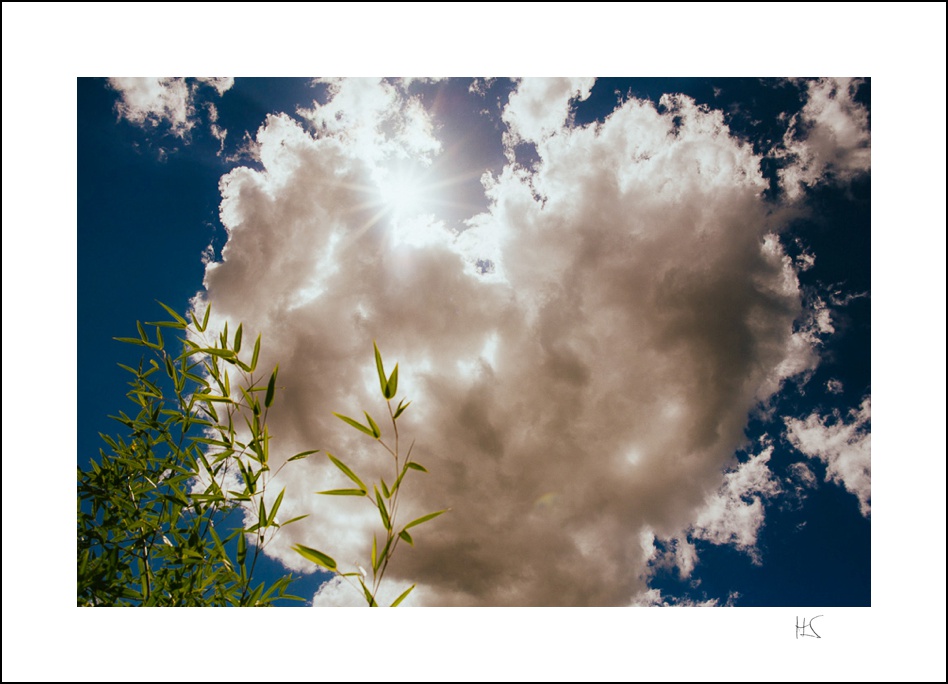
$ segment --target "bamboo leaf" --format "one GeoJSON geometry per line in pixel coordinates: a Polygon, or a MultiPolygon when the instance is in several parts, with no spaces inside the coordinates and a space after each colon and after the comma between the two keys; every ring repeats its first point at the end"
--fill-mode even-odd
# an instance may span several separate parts
{"type": "Polygon", "coordinates": [[[381,356],[377,344],[373,342],[375,358],[382,394],[387,398],[387,380],[381,356]]]}
{"type": "Polygon", "coordinates": [[[372,431],[373,436],[377,439],[379,439],[381,434],[379,426],[377,424],[368,413],[364,411],[364,414],[368,421],[372,431]]]}
{"type": "Polygon", "coordinates": [[[391,498],[391,494],[384,480],[384,478],[380,478],[380,482],[382,486],[382,491],[386,499],[390,499],[391,498]]]}
{"type": "Polygon", "coordinates": [[[309,514],[305,514],[303,515],[294,517],[282,523],[281,522],[281,526],[285,526],[308,517],[309,514]]]}
{"type": "Polygon", "coordinates": [[[180,324],[176,322],[170,321],[146,321],[145,325],[151,325],[157,328],[163,327],[167,327],[177,329],[185,329],[187,325],[180,324]]]}
{"type": "Polygon", "coordinates": [[[267,519],[267,526],[275,522],[277,512],[281,504],[284,497],[285,491],[285,486],[278,495],[270,511],[269,516],[267,519]]]}
{"type": "Polygon", "coordinates": [[[187,320],[180,315],[168,306],[161,302],[156,300],[159,305],[163,308],[179,323],[187,327],[187,320]]]}
{"type": "Polygon", "coordinates": [[[234,359],[236,356],[232,350],[223,349],[215,347],[205,347],[201,348],[192,349],[189,353],[204,353],[209,355],[226,359],[234,359]]]}
{"type": "Polygon", "coordinates": [[[360,579],[360,583],[364,592],[367,601],[370,607],[378,607],[374,597],[372,595],[366,586],[363,580],[360,579]]]}
{"type": "Polygon", "coordinates": [[[260,345],[261,341],[261,335],[263,334],[259,334],[255,342],[251,363],[248,372],[252,372],[255,370],[259,356],[260,345]]]}
{"type": "Polygon", "coordinates": [[[400,403],[393,417],[396,420],[412,402],[405,403],[404,398],[400,403]]]}
{"type": "Polygon", "coordinates": [[[403,529],[399,534],[399,537],[405,541],[410,545],[413,546],[413,539],[407,531],[403,529]]]}
{"type": "Polygon", "coordinates": [[[279,367],[279,364],[277,364],[270,378],[265,399],[265,406],[269,408],[273,401],[275,390],[275,384],[279,367]]]}
{"type": "Polygon", "coordinates": [[[337,489],[335,490],[330,490],[315,492],[318,494],[340,496],[363,496],[367,493],[365,490],[357,489],[337,489]]]}
{"type": "Polygon", "coordinates": [[[376,536],[373,532],[373,541],[371,553],[371,563],[373,570],[374,574],[377,570],[378,566],[377,559],[377,541],[376,536]]]}
{"type": "Polygon", "coordinates": [[[398,381],[398,365],[397,363],[391,375],[388,379],[384,392],[386,399],[391,399],[396,396],[398,381]]]}
{"type": "Polygon", "coordinates": [[[297,454],[289,458],[287,462],[299,460],[304,459],[309,455],[316,453],[319,453],[320,450],[311,450],[309,451],[305,451],[297,454]]]}
{"type": "Polygon", "coordinates": [[[246,559],[247,549],[247,545],[245,536],[243,532],[241,531],[238,538],[237,559],[238,564],[242,566],[244,565],[246,559]]]}
{"type": "Polygon", "coordinates": [[[329,556],[315,549],[298,544],[293,546],[294,550],[305,558],[333,572],[337,572],[337,565],[335,560],[329,556]]]}
{"type": "Polygon", "coordinates": [[[397,607],[410,593],[417,585],[413,584],[405,591],[392,603],[390,607],[397,607]]]}
{"type": "MultiPolygon", "coordinates": [[[[118,337],[114,337],[113,339],[120,342],[133,344],[141,346],[147,346],[145,342],[138,338],[118,337]]],[[[137,375],[137,371],[132,371],[135,372],[137,375]]]]}
{"type": "Polygon", "coordinates": [[[441,515],[450,509],[445,509],[440,511],[439,511],[425,515],[405,525],[404,529],[406,530],[410,528],[421,524],[441,515]]]}
{"type": "Polygon", "coordinates": [[[377,487],[376,486],[375,491],[376,499],[380,515],[384,526],[387,530],[391,531],[391,523],[389,515],[383,499],[377,487]]]}
{"type": "Polygon", "coordinates": [[[200,332],[204,332],[207,327],[211,310],[211,303],[208,301],[205,311],[202,324],[200,328],[200,332]]]}
{"type": "Polygon", "coordinates": [[[358,485],[363,492],[367,491],[367,487],[359,477],[345,464],[331,454],[327,453],[327,455],[332,462],[351,480],[358,485]]]}
{"type": "Polygon", "coordinates": [[[377,438],[373,431],[369,428],[356,421],[355,420],[341,414],[334,413],[332,414],[344,421],[353,427],[370,436],[377,438]]]}
{"type": "Polygon", "coordinates": [[[428,472],[426,468],[420,464],[415,462],[406,462],[406,468],[410,468],[414,470],[418,470],[418,471],[427,473],[428,472]]]}
{"type": "Polygon", "coordinates": [[[239,352],[241,347],[242,335],[242,322],[238,327],[238,328],[235,334],[233,345],[233,349],[235,353],[239,352]]]}

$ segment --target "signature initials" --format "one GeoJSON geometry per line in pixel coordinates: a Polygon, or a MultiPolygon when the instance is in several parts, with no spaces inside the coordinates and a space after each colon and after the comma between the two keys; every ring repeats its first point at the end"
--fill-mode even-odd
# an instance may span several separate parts
{"type": "Polygon", "coordinates": [[[801,623],[801,619],[797,616],[796,620],[796,638],[805,637],[810,637],[821,638],[814,628],[812,623],[818,618],[823,616],[819,615],[812,618],[808,621],[804,618],[801,623]]]}

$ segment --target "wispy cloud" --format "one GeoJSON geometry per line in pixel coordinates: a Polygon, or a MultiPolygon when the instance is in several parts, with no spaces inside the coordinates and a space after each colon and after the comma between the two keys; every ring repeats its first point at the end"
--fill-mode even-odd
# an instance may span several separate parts
{"type": "Polygon", "coordinates": [[[865,397],[858,408],[849,410],[848,420],[838,412],[833,412],[832,419],[814,412],[802,420],[794,418],[786,418],[787,436],[792,445],[803,453],[824,463],[827,469],[826,480],[839,483],[858,498],[862,514],[868,517],[871,509],[871,465],[870,450],[871,398],[865,397]]]}
{"type": "MultiPolygon", "coordinates": [[[[744,438],[748,414],[778,391],[785,380],[816,367],[818,336],[793,322],[807,319],[796,268],[779,242],[786,215],[765,199],[759,156],[725,126],[723,115],[682,96],[664,96],[658,104],[629,98],[601,123],[577,128],[569,120],[570,103],[587,95],[592,81],[521,81],[504,111],[508,144],[535,143],[537,164],[525,169],[511,152],[501,172],[484,176],[489,209],[469,219],[469,229],[454,237],[429,207],[396,208],[385,186],[410,168],[423,167],[442,149],[437,118],[395,83],[360,80],[332,82],[329,101],[300,112],[306,124],[281,115],[269,117],[256,136],[261,170],[239,167],[222,178],[221,219],[229,234],[219,262],[207,264],[205,286],[219,327],[226,319],[265,333],[266,362],[280,362],[282,390],[271,430],[286,456],[305,448],[327,448],[370,477],[388,465],[372,444],[330,414],[383,411],[373,389],[372,339],[401,370],[400,388],[414,401],[400,429],[417,440],[414,455],[432,471],[411,484],[411,514],[453,508],[417,535],[415,549],[396,558],[392,576],[421,582],[415,601],[445,605],[625,605],[648,591],[649,535],[665,539],[696,537],[752,550],[763,515],[759,500],[775,492],[766,450],[727,476],[724,472],[744,438]]],[[[286,514],[312,514],[280,537],[269,550],[297,569],[306,567],[289,549],[296,541],[323,549],[344,563],[368,557],[373,521],[358,501],[319,498],[312,492],[336,485],[334,468],[315,458],[297,464],[282,507],[286,514]]],[[[333,603],[331,586],[318,598],[333,603]]],[[[682,554],[682,569],[698,562],[682,554]]]]}
{"type": "MultiPolygon", "coordinates": [[[[119,93],[120,98],[116,105],[119,115],[134,124],[153,128],[166,125],[171,135],[184,140],[199,120],[198,92],[201,86],[211,86],[219,96],[232,87],[234,78],[212,77],[190,79],[180,78],[133,77],[120,77],[108,79],[110,87],[119,93]]],[[[209,103],[209,116],[213,135],[222,141],[227,132],[217,126],[217,111],[213,103],[209,103]]]]}
{"type": "Polygon", "coordinates": [[[769,446],[760,453],[725,475],[725,482],[717,492],[709,498],[705,507],[699,511],[692,533],[693,538],[706,540],[719,545],[730,544],[748,553],[755,562],[760,563],[760,557],[756,547],[758,531],[764,522],[764,501],[781,493],[780,486],[767,465],[773,453],[773,447],[769,446]]]}
{"type": "Polygon", "coordinates": [[[858,79],[826,79],[806,82],[806,103],[800,113],[793,116],[785,136],[783,149],[778,151],[778,156],[789,158],[790,163],[780,171],[781,183],[790,198],[796,198],[801,194],[803,187],[815,185],[829,175],[839,181],[846,182],[869,170],[871,154],[869,116],[865,107],[855,100],[855,94],[862,81],[858,79]]]}

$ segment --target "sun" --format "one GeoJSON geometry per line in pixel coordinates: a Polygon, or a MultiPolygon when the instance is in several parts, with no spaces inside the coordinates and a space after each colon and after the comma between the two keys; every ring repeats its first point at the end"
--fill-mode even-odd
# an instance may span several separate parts
{"type": "Polygon", "coordinates": [[[397,163],[385,169],[377,181],[380,200],[386,211],[394,221],[408,220],[420,214],[429,212],[432,202],[431,192],[433,189],[429,170],[421,167],[417,164],[397,163]]]}

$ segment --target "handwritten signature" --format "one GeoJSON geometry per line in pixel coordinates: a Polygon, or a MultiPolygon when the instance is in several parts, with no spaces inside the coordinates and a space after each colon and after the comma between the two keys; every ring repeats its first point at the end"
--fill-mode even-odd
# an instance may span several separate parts
{"type": "Polygon", "coordinates": [[[801,618],[797,615],[796,622],[796,638],[807,637],[821,638],[814,628],[813,623],[817,618],[824,617],[821,615],[813,617],[808,621],[804,618],[801,623],[801,618]]]}

